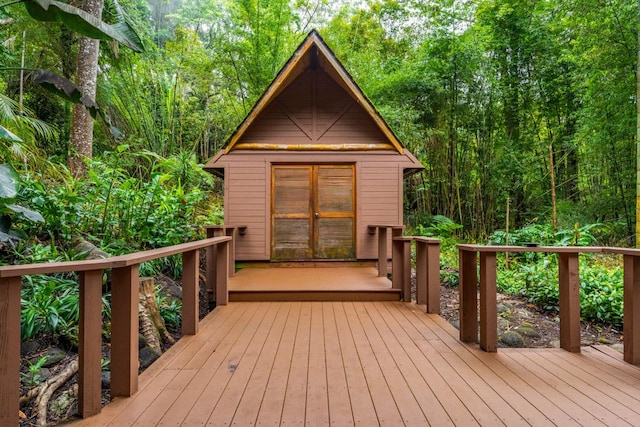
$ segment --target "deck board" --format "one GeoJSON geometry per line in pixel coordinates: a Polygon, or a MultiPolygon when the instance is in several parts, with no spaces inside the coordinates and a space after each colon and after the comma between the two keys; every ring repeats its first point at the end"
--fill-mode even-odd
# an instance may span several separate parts
{"type": "Polygon", "coordinates": [[[578,355],[558,349],[499,349],[499,353],[486,353],[457,339],[457,331],[439,316],[424,314],[417,305],[399,302],[241,302],[218,308],[201,322],[199,335],[182,339],[140,376],[140,391],[131,398],[119,398],[105,407],[99,415],[79,421],[78,425],[120,426],[125,425],[328,425],[485,425],[557,425],[561,426],[594,425],[640,425],[640,368],[622,362],[618,354],[602,347],[588,347],[578,355]]]}

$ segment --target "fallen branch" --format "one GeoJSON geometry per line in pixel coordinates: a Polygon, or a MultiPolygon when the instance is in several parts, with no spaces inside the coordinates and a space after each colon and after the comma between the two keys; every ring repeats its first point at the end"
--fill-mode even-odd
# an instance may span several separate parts
{"type": "Polygon", "coordinates": [[[40,426],[45,426],[47,423],[47,408],[49,400],[55,391],[72,377],[78,370],[78,360],[74,359],[59,373],[49,379],[42,385],[36,401],[37,413],[37,420],[36,424],[40,426]]]}

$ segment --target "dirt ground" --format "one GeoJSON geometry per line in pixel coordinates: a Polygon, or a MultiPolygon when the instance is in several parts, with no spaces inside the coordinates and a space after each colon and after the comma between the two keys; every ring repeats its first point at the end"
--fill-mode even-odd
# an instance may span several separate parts
{"type": "MultiPolygon", "coordinates": [[[[557,313],[541,312],[536,306],[513,296],[498,294],[497,298],[498,306],[498,347],[509,347],[500,338],[507,332],[512,331],[518,333],[522,339],[522,344],[515,346],[528,348],[543,347],[559,347],[559,319],[557,313]]],[[[617,328],[611,325],[604,325],[581,321],[581,345],[586,346],[595,344],[608,345],[622,352],[623,337],[621,328],[617,328]]],[[[441,286],[441,316],[458,328],[459,316],[458,289],[441,286]]]]}

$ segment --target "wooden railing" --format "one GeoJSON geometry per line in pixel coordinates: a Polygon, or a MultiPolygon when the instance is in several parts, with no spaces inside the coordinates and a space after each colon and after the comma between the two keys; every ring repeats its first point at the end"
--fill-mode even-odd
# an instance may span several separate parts
{"type": "Polygon", "coordinates": [[[194,335],[198,332],[199,318],[198,298],[199,282],[199,249],[206,249],[207,258],[206,265],[207,289],[209,295],[215,295],[216,305],[226,305],[228,301],[227,281],[230,237],[225,236],[206,239],[174,246],[97,260],[9,266],[0,267],[0,426],[18,425],[19,402],[21,279],[24,275],[77,272],[79,281],[79,332],[78,411],[83,418],[93,415],[101,411],[102,282],[104,270],[111,269],[111,397],[130,396],[138,390],[138,299],[139,265],[143,262],[182,253],[183,266],[182,289],[182,335],[194,335]]]}
{"type": "Polygon", "coordinates": [[[403,301],[408,302],[412,301],[411,288],[411,244],[415,241],[416,253],[416,300],[417,304],[426,306],[426,313],[440,314],[440,267],[439,263],[440,249],[440,240],[432,238],[417,236],[402,236],[403,226],[399,225],[368,225],[369,234],[378,234],[378,277],[388,277],[388,241],[389,237],[388,230],[391,230],[392,244],[392,288],[401,290],[403,301]]]}
{"type": "Polygon", "coordinates": [[[539,252],[557,254],[558,260],[560,347],[572,352],[580,352],[580,287],[578,259],[580,253],[609,253],[624,255],[624,306],[623,323],[624,345],[624,360],[632,364],[640,364],[640,250],[636,249],[589,247],[538,247],[458,245],[459,254],[460,328],[460,340],[466,342],[477,342],[484,351],[497,352],[497,321],[496,254],[500,252],[539,252]],[[479,261],[479,305],[478,302],[478,259],[479,261]],[[478,337],[478,324],[481,333],[478,337]]]}

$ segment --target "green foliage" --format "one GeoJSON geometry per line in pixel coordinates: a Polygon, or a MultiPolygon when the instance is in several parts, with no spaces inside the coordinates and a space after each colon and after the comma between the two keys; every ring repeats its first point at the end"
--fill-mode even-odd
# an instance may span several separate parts
{"type": "Polygon", "coordinates": [[[463,225],[457,224],[450,219],[442,215],[434,215],[430,220],[429,224],[425,226],[419,223],[416,227],[416,232],[422,236],[444,238],[442,239],[454,237],[457,232],[462,228],[463,225]]]}
{"type": "MultiPolygon", "coordinates": [[[[119,21],[112,25],[109,25],[83,10],[68,4],[53,0],[30,0],[24,1],[25,7],[30,16],[38,21],[49,22],[60,22],[72,30],[87,37],[91,38],[111,41],[115,40],[137,52],[142,52],[144,49],[141,41],[135,30],[130,26],[122,13],[119,6],[117,8],[119,21]]],[[[116,0],[108,0],[110,1],[117,5],[116,0]]]]}
{"type": "MultiPolygon", "coordinates": [[[[596,244],[597,242],[593,232],[602,226],[602,224],[588,224],[581,226],[576,223],[573,230],[567,229],[559,230],[554,234],[553,229],[551,224],[532,224],[520,229],[512,231],[509,235],[509,244],[517,246],[530,242],[537,243],[544,246],[587,246],[596,244]]],[[[492,233],[489,239],[492,245],[506,245],[506,233],[500,230],[492,233]]]]}
{"type": "Polygon", "coordinates": [[[581,316],[586,319],[620,325],[623,323],[623,271],[621,267],[611,268],[604,268],[591,262],[585,262],[580,264],[580,287],[581,309],[581,316]]]}
{"type": "Polygon", "coordinates": [[[200,235],[197,226],[200,217],[208,218],[216,206],[210,200],[206,191],[211,179],[191,158],[163,159],[155,157],[138,158],[128,166],[133,170],[137,170],[138,162],[152,162],[151,172],[138,178],[130,175],[125,159],[125,152],[107,154],[91,164],[86,179],[78,180],[68,177],[60,184],[48,183],[33,176],[25,185],[24,194],[43,215],[46,228],[53,237],[67,241],[79,235],[85,236],[113,255],[136,250],[168,246],[196,239],[200,235]]]}
{"type": "Polygon", "coordinates": [[[54,335],[73,335],[73,328],[77,327],[79,314],[78,309],[78,284],[74,281],[53,276],[31,275],[24,278],[25,282],[22,291],[21,335],[23,339],[29,339],[43,333],[54,335]]]}
{"type": "Polygon", "coordinates": [[[15,219],[22,219],[37,223],[45,222],[41,214],[37,212],[19,205],[15,203],[18,197],[18,175],[7,164],[0,165],[0,243],[5,243],[14,244],[19,238],[24,237],[24,233],[13,227],[15,219]]]}
{"type": "Polygon", "coordinates": [[[49,358],[49,355],[44,355],[38,359],[34,364],[27,359],[28,367],[28,372],[20,372],[22,382],[25,386],[30,387],[34,387],[40,383],[40,370],[49,358]]]}
{"type": "MultiPolygon", "coordinates": [[[[600,263],[597,258],[584,256],[580,257],[580,294],[581,318],[591,321],[614,324],[618,325],[622,324],[623,309],[623,276],[621,267],[613,267],[600,263]]],[[[527,261],[511,261],[516,264],[509,269],[502,268],[498,269],[497,285],[500,291],[509,294],[522,296],[528,301],[547,311],[558,312],[559,308],[558,271],[557,257],[537,254],[534,258],[527,261]]]]}
{"type": "Polygon", "coordinates": [[[182,302],[177,299],[169,297],[167,294],[163,293],[159,287],[157,286],[155,294],[156,303],[159,309],[161,317],[162,317],[168,329],[175,331],[181,327],[182,315],[182,302]]]}

